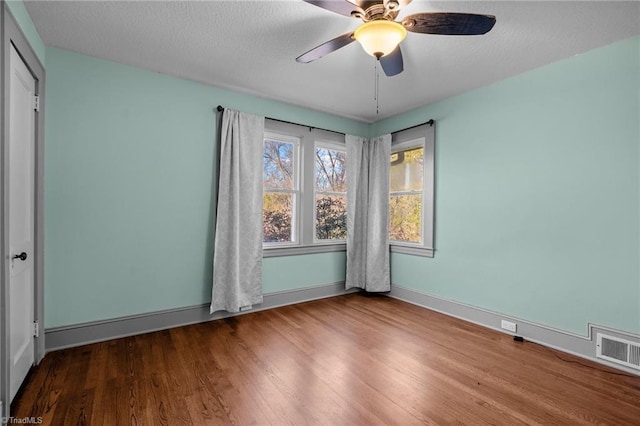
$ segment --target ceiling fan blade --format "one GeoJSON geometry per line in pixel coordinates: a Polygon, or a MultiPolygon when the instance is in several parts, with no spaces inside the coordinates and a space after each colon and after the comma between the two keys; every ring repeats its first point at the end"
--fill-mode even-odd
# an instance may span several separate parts
{"type": "Polygon", "coordinates": [[[296,62],[308,63],[318,59],[355,41],[353,37],[354,32],[350,32],[341,35],[318,46],[312,49],[296,58],[296,62]]]}
{"type": "Polygon", "coordinates": [[[403,58],[401,50],[399,44],[394,51],[387,55],[382,56],[380,59],[380,64],[386,76],[390,77],[398,74],[403,71],[403,58]]]}
{"type": "Polygon", "coordinates": [[[408,31],[427,34],[454,35],[478,35],[487,33],[492,29],[496,21],[495,15],[486,15],[462,13],[438,13],[420,13],[409,16],[403,19],[402,23],[408,31]]]}
{"type": "Polygon", "coordinates": [[[364,15],[364,11],[357,5],[346,0],[302,0],[304,1],[329,11],[342,15],[350,17],[358,17],[364,15]]]}

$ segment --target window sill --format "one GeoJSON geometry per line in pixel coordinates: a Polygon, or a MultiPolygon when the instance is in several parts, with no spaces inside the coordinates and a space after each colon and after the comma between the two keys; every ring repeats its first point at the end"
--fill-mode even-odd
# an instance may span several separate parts
{"type": "MultiPolygon", "coordinates": [[[[275,247],[263,248],[263,258],[302,255],[346,251],[346,243],[339,243],[337,244],[320,244],[309,246],[297,246],[275,247]]],[[[395,245],[390,245],[390,252],[424,257],[433,258],[435,250],[431,248],[395,245]]]]}
{"type": "Polygon", "coordinates": [[[411,255],[425,257],[433,258],[435,249],[431,248],[411,246],[395,245],[391,244],[390,247],[390,251],[393,253],[398,253],[411,255]]]}
{"type": "Polygon", "coordinates": [[[308,246],[298,246],[276,247],[263,248],[263,258],[287,256],[291,256],[311,254],[346,251],[346,243],[339,243],[337,244],[319,244],[308,246]]]}

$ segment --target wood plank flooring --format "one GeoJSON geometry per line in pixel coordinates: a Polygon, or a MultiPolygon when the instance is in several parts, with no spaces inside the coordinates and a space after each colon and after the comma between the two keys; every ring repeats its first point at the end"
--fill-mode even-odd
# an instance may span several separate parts
{"type": "Polygon", "coordinates": [[[640,425],[640,378],[534,344],[514,342],[510,336],[386,297],[352,294],[204,323],[49,353],[32,374],[12,406],[13,417],[42,416],[44,425],[222,425],[226,424],[365,425],[457,424],[474,425],[576,425],[585,424],[640,425]]]}

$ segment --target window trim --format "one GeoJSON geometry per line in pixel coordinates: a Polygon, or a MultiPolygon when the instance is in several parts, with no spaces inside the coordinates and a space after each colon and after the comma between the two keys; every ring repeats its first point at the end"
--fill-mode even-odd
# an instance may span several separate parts
{"type": "Polygon", "coordinates": [[[339,149],[346,149],[345,135],[341,133],[318,129],[312,127],[274,120],[266,118],[264,135],[275,134],[279,136],[287,136],[291,138],[298,138],[300,142],[299,147],[298,175],[300,179],[298,183],[299,193],[297,202],[298,210],[298,215],[294,220],[297,225],[298,231],[296,243],[263,243],[263,258],[321,253],[346,251],[346,242],[333,240],[325,242],[314,242],[315,230],[315,143],[319,142],[326,145],[332,145],[339,149]]]}
{"type": "Polygon", "coordinates": [[[405,254],[427,257],[434,257],[434,249],[435,191],[435,126],[426,122],[425,124],[393,133],[391,152],[393,153],[411,148],[419,147],[422,143],[424,157],[422,203],[422,234],[420,243],[389,240],[390,251],[405,254]]]}

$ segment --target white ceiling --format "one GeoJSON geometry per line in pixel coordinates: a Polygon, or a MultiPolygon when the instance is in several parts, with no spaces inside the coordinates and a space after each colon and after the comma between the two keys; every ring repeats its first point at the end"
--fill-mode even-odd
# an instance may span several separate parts
{"type": "Polygon", "coordinates": [[[240,91],[366,122],[372,122],[476,88],[591,49],[640,34],[640,1],[433,1],[415,0],[402,11],[398,18],[418,12],[447,11],[492,14],[498,19],[494,29],[485,36],[464,37],[429,35],[410,33],[402,44],[405,69],[399,76],[387,77],[380,71],[380,112],[376,115],[374,61],[356,42],[309,64],[296,63],[296,57],[319,44],[356,28],[361,21],[332,13],[300,0],[264,1],[36,1],[26,0],[26,7],[45,44],[154,71],[240,91]]]}

